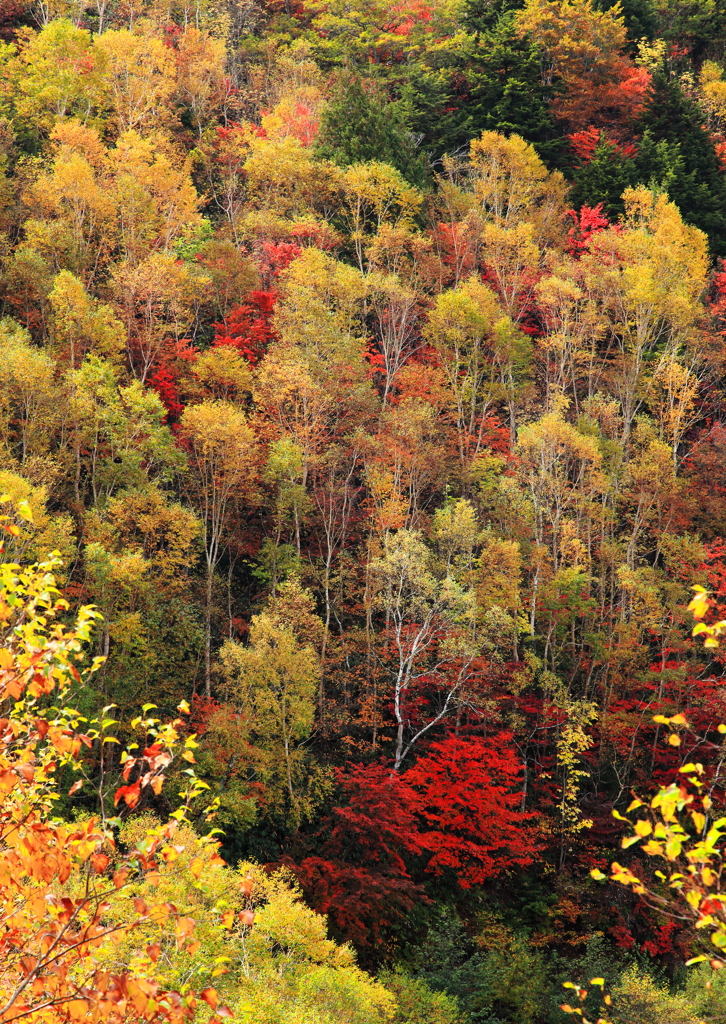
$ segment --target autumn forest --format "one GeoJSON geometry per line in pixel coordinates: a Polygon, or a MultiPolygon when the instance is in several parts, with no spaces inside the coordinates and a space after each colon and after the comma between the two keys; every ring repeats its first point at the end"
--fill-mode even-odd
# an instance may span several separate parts
{"type": "Polygon", "coordinates": [[[258,1024],[566,1024],[568,1012],[614,1024],[726,1024],[726,900],[719,841],[726,838],[726,509],[726,7],[718,0],[41,0],[0,0],[0,526],[5,536],[0,597],[0,1022],[240,1022],[258,1024]]]}

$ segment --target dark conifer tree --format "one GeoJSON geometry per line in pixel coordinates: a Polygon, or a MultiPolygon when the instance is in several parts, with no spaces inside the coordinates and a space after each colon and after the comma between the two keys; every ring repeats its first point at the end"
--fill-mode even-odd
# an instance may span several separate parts
{"type": "MultiPolygon", "coordinates": [[[[635,44],[642,38],[652,39],[656,33],[657,27],[657,18],[651,0],[619,0],[629,39],[635,48],[635,44]]],[[[605,11],[610,10],[618,0],[596,0],[594,5],[598,10],[605,11]]]]}
{"type": "Polygon", "coordinates": [[[523,0],[467,0],[464,6],[462,14],[462,22],[467,31],[473,34],[481,36],[487,35],[496,29],[501,20],[508,14],[519,9],[523,6],[523,0]]]}
{"type": "Polygon", "coordinates": [[[643,133],[636,162],[639,182],[657,184],[667,190],[670,198],[677,204],[685,220],[707,233],[713,254],[720,255],[726,254],[726,179],[719,165],[713,141],[706,128],[703,117],[697,105],[685,96],[677,82],[660,73],[654,77],[649,96],[638,126],[643,133]]]}
{"type": "Polygon", "coordinates": [[[475,1],[469,4],[467,17],[470,28],[476,28],[476,33],[464,57],[462,76],[465,83],[465,92],[459,110],[459,133],[469,139],[478,136],[482,131],[491,130],[507,134],[518,134],[531,143],[549,164],[558,164],[562,150],[562,140],[550,111],[551,90],[542,86],[540,54],[536,44],[528,38],[521,38],[515,30],[513,12],[504,12],[491,30],[486,28],[488,16],[484,6],[475,1]]]}
{"type": "Polygon", "coordinates": [[[418,147],[410,127],[411,113],[405,101],[390,101],[375,82],[365,81],[353,74],[346,74],[340,80],[337,88],[321,119],[317,155],[345,167],[360,162],[377,161],[389,164],[398,169],[405,178],[413,184],[422,185],[426,179],[425,157],[418,147]]]}
{"type": "Polygon", "coordinates": [[[617,218],[624,210],[622,195],[625,189],[636,184],[638,176],[637,168],[633,159],[624,154],[601,133],[600,139],[590,160],[581,162],[574,172],[571,200],[574,207],[579,208],[583,205],[594,207],[602,203],[603,211],[611,220],[617,218]]]}

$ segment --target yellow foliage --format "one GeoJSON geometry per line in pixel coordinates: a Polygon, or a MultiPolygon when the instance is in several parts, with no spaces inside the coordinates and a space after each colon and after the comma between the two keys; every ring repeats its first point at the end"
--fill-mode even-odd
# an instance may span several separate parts
{"type": "Polygon", "coordinates": [[[59,424],[59,406],[60,390],[55,379],[55,365],[49,354],[31,345],[29,336],[20,326],[9,320],[0,321],[0,435],[7,457],[25,467],[30,460],[48,456],[52,438],[59,424]]]}
{"type": "Polygon", "coordinates": [[[422,194],[405,180],[398,170],[384,163],[372,162],[352,165],[343,172],[342,183],[344,210],[350,237],[354,245],[360,271],[365,270],[365,254],[367,246],[372,245],[384,227],[410,227],[423,201],[422,194]]]}
{"type": "Polygon", "coordinates": [[[591,69],[603,60],[603,54],[618,54],[626,48],[627,34],[621,8],[617,6],[604,11],[597,9],[591,0],[526,0],[524,7],[517,15],[517,26],[522,34],[531,34],[543,50],[549,78],[560,77],[569,82],[586,80],[591,69]]]}
{"type": "Polygon", "coordinates": [[[124,349],[126,335],[123,324],[117,319],[110,307],[89,296],[81,281],[68,271],[63,270],[55,278],[49,300],[53,309],[53,327],[56,343],[70,351],[70,366],[76,369],[88,352],[92,352],[113,362],[119,361],[124,349]]]}
{"type": "Polygon", "coordinates": [[[702,64],[698,79],[698,91],[701,104],[716,121],[722,123],[726,118],[726,84],[722,67],[714,61],[706,60],[702,64]]]}
{"type": "MultiPolygon", "coordinates": [[[[4,545],[6,557],[19,561],[45,561],[57,553],[67,565],[74,558],[76,546],[73,522],[69,515],[50,515],[47,508],[48,497],[47,488],[43,486],[35,486],[24,477],[10,471],[0,469],[0,494],[9,497],[16,508],[22,502],[26,503],[33,520],[25,525],[19,537],[6,540],[4,545]]],[[[65,584],[65,573],[58,571],[57,576],[65,584]]]]}
{"type": "Polygon", "coordinates": [[[97,38],[96,44],[105,58],[104,77],[111,96],[119,132],[158,130],[168,117],[170,100],[175,87],[175,65],[172,50],[150,32],[134,32],[126,28],[108,30],[97,38]]]}
{"type": "Polygon", "coordinates": [[[541,244],[550,242],[561,233],[560,219],[564,209],[566,186],[561,173],[548,171],[532,146],[515,134],[507,136],[491,131],[484,131],[480,137],[472,141],[470,147],[471,180],[475,196],[486,218],[499,228],[509,229],[526,222],[532,225],[534,238],[541,244]]]}

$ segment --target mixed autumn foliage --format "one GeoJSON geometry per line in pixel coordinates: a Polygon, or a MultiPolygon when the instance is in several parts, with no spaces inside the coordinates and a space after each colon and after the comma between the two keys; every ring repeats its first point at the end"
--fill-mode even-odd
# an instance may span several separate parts
{"type": "MultiPolygon", "coordinates": [[[[101,931],[88,948],[98,974],[133,964],[149,978],[147,1017],[191,1014],[196,992],[251,1021],[557,1022],[560,980],[605,974],[621,997],[621,1018],[669,1022],[726,1018],[724,997],[666,992],[698,945],[698,916],[674,914],[638,844],[619,855],[626,809],[694,764],[716,820],[723,802],[724,649],[694,642],[688,605],[695,585],[710,593],[704,627],[726,615],[726,15],[716,0],[446,0],[348,3],[341,0],[92,0],[4,0],[0,15],[0,494],[33,515],[7,535],[10,564],[43,564],[57,550],[59,642],[69,643],[79,609],[95,608],[96,623],[77,637],[96,670],[82,679],[64,727],[87,738],[55,767],[53,831],[103,859],[142,843],[134,900],[164,889],[167,918],[195,919],[202,938],[139,945],[133,937],[167,919],[127,909],[124,878],[108,911],[93,903],[84,927],[120,931],[114,954],[101,931]],[[140,722],[188,748],[215,819],[189,805],[166,877],[150,864],[189,788],[189,758],[165,760],[165,788],[127,752],[140,722]],[[617,891],[595,880],[617,856],[626,856],[617,891]],[[81,728],[112,716],[116,744],[81,728]],[[690,723],[689,742],[669,742],[674,715],[690,723]],[[215,827],[229,868],[205,856],[215,827]],[[188,701],[189,721],[166,725],[188,701]]],[[[48,759],[54,742],[16,711],[48,759]]],[[[76,967],[57,985],[82,984],[76,967]]]]}

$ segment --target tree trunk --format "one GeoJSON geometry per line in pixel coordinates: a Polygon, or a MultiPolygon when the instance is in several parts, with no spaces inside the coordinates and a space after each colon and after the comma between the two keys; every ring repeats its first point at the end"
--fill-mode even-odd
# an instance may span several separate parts
{"type": "Polygon", "coordinates": [[[213,566],[208,563],[207,570],[206,600],[205,603],[205,694],[208,699],[211,698],[211,629],[212,607],[213,577],[213,566]]]}

